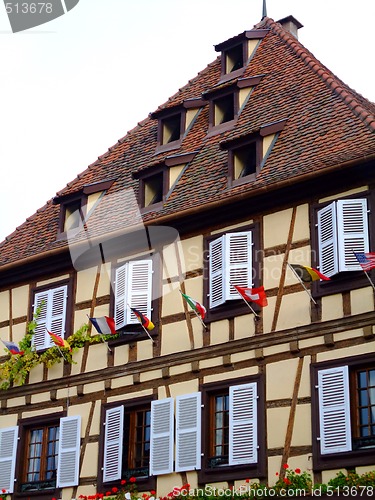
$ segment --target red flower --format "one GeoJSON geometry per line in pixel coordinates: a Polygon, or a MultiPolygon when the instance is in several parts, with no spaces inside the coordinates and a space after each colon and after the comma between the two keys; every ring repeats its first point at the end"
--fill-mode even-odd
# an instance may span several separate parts
{"type": "Polygon", "coordinates": [[[156,493],[156,491],[154,490],[150,490],[151,495],[155,495],[156,493]]]}
{"type": "MultiPolygon", "coordinates": [[[[57,499],[53,497],[52,500],[56,500],[57,499]]],[[[5,492],[3,491],[2,491],[3,493],[5,492]]]]}
{"type": "Polygon", "coordinates": [[[2,489],[2,493],[6,493],[7,490],[6,489],[2,489]]]}
{"type": "Polygon", "coordinates": [[[107,491],[105,496],[110,496],[111,494],[111,492],[109,491],[107,491]]]}
{"type": "Polygon", "coordinates": [[[117,487],[113,487],[112,490],[113,493],[117,493],[118,492],[118,488],[117,487]]]}
{"type": "Polygon", "coordinates": [[[245,481],[246,483],[250,483],[250,479],[246,479],[245,481]]]}
{"type": "Polygon", "coordinates": [[[129,480],[131,483],[135,483],[136,482],[136,478],[132,476],[132,478],[131,476],[129,480]]]}
{"type": "Polygon", "coordinates": [[[125,485],[126,484],[126,480],[124,479],[121,480],[121,485],[125,485]]]}
{"type": "Polygon", "coordinates": [[[278,476],[279,474],[279,472],[276,472],[275,475],[278,476]]]}
{"type": "Polygon", "coordinates": [[[291,483],[291,482],[288,478],[284,478],[283,480],[285,484],[290,485],[291,483]]]}
{"type": "Polygon", "coordinates": [[[283,468],[286,469],[290,468],[289,467],[289,466],[286,462],[284,465],[283,463],[283,468]]]}
{"type": "Polygon", "coordinates": [[[297,468],[295,469],[295,473],[300,474],[301,473],[301,469],[297,468]]]}

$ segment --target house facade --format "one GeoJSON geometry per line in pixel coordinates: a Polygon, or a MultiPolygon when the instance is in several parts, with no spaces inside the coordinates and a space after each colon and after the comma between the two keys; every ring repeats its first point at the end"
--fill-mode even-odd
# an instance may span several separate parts
{"type": "Polygon", "coordinates": [[[255,27],[215,46],[218,58],[78,176],[0,245],[0,339],[17,345],[25,354],[11,354],[5,348],[0,359],[0,486],[14,499],[67,499],[108,491],[134,476],[140,491],[155,491],[161,496],[187,483],[193,487],[238,487],[250,479],[273,484],[285,465],[311,471],[316,482],[325,482],[341,470],[369,471],[375,469],[375,311],[371,269],[366,275],[355,254],[375,251],[375,106],[332,74],[297,40],[301,24],[291,16],[276,22],[266,16],[255,27]],[[291,265],[310,266],[329,278],[304,283],[291,265]],[[115,333],[100,335],[89,318],[114,319],[115,333]],[[197,300],[206,310],[204,317],[194,312],[182,294],[197,300]],[[256,302],[243,300],[233,285],[251,289],[256,302]],[[268,305],[258,306],[255,295],[264,287],[268,305]],[[143,328],[132,307],[154,324],[143,328]],[[68,343],[56,348],[49,331],[68,343]]]}

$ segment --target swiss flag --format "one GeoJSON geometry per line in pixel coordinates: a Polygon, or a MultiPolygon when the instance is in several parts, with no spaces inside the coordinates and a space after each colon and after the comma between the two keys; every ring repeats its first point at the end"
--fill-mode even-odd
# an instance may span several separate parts
{"type": "Polygon", "coordinates": [[[250,288],[242,287],[237,285],[233,285],[234,287],[245,300],[249,302],[253,302],[257,304],[262,307],[264,307],[268,305],[266,294],[263,286],[256,288],[250,288]]]}

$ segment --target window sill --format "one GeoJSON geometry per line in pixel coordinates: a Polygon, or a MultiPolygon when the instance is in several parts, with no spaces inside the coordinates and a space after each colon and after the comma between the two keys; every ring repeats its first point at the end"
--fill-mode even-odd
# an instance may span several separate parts
{"type": "Polygon", "coordinates": [[[248,464],[232,466],[222,466],[214,468],[202,468],[198,473],[198,484],[204,484],[228,480],[230,481],[235,480],[239,480],[255,478],[259,478],[261,479],[265,477],[265,468],[259,463],[255,464],[248,464]]]}
{"type": "Polygon", "coordinates": [[[155,155],[156,155],[163,152],[167,152],[172,150],[177,149],[181,146],[182,140],[182,138],[179,139],[166,144],[158,145],[156,148],[155,155]]]}
{"type": "MultiPolygon", "coordinates": [[[[229,319],[234,317],[243,315],[248,314],[252,314],[248,306],[242,300],[236,301],[229,301],[219,306],[210,309],[210,308],[206,306],[207,312],[204,322],[207,323],[224,319],[229,319]]],[[[250,304],[251,306],[257,314],[260,314],[262,308],[256,304],[250,304]]]]}
{"type": "MultiPolygon", "coordinates": [[[[132,343],[139,342],[145,340],[150,340],[150,338],[142,328],[141,326],[137,325],[132,325],[125,327],[119,331],[119,336],[116,338],[107,342],[110,347],[115,347],[120,345],[124,345],[132,343]]],[[[158,337],[158,329],[157,325],[153,330],[149,331],[149,333],[152,339],[158,337]]]]}
{"type": "MultiPolygon", "coordinates": [[[[371,286],[363,271],[350,271],[348,272],[339,273],[327,281],[317,281],[312,283],[312,292],[313,298],[317,299],[329,295],[351,291],[355,289],[371,286]]],[[[374,282],[375,277],[375,273],[370,273],[369,275],[374,282]]]]}
{"type": "Polygon", "coordinates": [[[208,138],[228,131],[232,130],[236,124],[238,119],[237,115],[235,118],[229,121],[222,123],[218,125],[210,126],[209,130],[206,137],[208,138]]]}

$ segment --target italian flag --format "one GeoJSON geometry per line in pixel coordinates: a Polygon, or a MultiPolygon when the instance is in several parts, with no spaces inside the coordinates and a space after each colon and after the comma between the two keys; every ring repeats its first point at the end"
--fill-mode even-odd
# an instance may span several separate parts
{"type": "Polygon", "coordinates": [[[183,297],[188,303],[193,310],[198,314],[199,314],[202,319],[204,319],[206,312],[206,308],[197,301],[192,298],[189,296],[181,292],[181,294],[183,297]]]}

